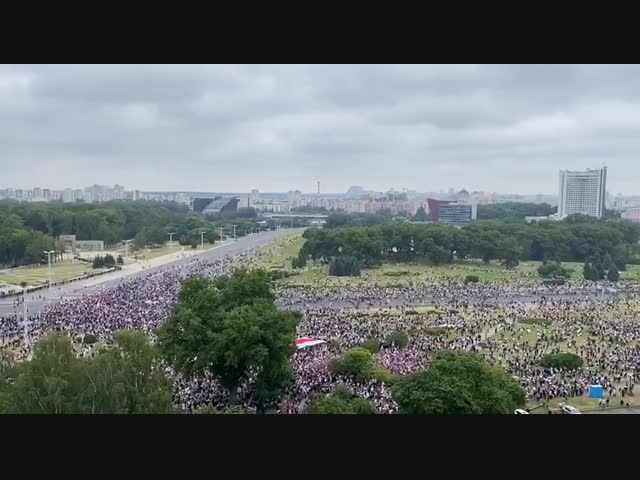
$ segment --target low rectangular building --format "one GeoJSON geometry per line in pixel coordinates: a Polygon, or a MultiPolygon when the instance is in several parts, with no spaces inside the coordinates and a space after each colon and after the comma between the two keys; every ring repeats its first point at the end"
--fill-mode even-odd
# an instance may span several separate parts
{"type": "Polygon", "coordinates": [[[85,252],[89,252],[104,251],[104,241],[100,240],[77,240],[75,235],[60,235],[59,238],[63,243],[65,251],[69,253],[85,252]]]}

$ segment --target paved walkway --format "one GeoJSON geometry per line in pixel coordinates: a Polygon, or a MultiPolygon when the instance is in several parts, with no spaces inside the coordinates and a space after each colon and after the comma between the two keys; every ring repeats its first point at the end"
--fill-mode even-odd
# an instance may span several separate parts
{"type": "Polygon", "coordinates": [[[640,414],[640,407],[623,407],[621,408],[612,408],[599,410],[583,411],[582,414],[640,414]]]}

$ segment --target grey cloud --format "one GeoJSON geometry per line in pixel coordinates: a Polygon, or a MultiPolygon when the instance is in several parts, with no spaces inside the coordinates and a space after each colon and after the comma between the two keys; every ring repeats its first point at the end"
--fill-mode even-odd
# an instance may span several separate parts
{"type": "Polygon", "coordinates": [[[452,187],[527,193],[555,193],[558,169],[596,167],[605,162],[610,166],[609,189],[613,192],[633,193],[640,164],[636,159],[640,140],[640,67],[609,65],[96,65],[0,65],[0,187],[81,186],[94,183],[118,183],[145,190],[223,190],[246,191],[253,188],[269,191],[299,188],[310,192],[321,179],[324,191],[341,191],[356,183],[378,189],[406,187],[425,191],[452,187]]]}

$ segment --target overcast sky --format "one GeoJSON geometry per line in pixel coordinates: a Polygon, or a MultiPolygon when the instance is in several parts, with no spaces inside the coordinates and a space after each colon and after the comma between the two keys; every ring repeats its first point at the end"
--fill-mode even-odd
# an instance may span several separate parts
{"type": "Polygon", "coordinates": [[[343,192],[352,184],[379,190],[408,188],[427,192],[453,187],[508,193],[557,193],[558,170],[609,166],[608,189],[611,193],[640,193],[640,66],[572,66],[408,65],[216,66],[162,65],[10,66],[0,66],[0,187],[82,187],[92,184],[124,184],[127,189],[211,191],[286,191],[294,188],[313,192],[318,179],[324,192],[343,192]]]}

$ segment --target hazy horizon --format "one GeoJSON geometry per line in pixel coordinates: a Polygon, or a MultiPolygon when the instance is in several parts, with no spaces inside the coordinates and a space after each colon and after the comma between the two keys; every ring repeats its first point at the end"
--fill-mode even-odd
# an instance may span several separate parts
{"type": "Polygon", "coordinates": [[[640,146],[640,67],[633,65],[146,65],[5,65],[0,66],[0,165],[3,171],[0,188],[81,188],[94,184],[119,185],[144,191],[247,192],[254,188],[264,192],[315,191],[319,179],[322,193],[343,193],[353,184],[377,191],[409,189],[427,193],[450,189],[528,195],[557,195],[559,170],[608,167],[607,190],[613,194],[636,194],[637,153],[640,146]]]}

